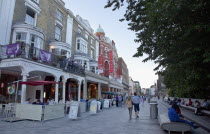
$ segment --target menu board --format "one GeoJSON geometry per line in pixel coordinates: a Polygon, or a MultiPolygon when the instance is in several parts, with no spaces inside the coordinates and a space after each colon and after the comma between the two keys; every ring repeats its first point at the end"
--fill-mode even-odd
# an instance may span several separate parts
{"type": "Polygon", "coordinates": [[[69,119],[77,119],[78,115],[79,107],[79,102],[75,102],[77,101],[73,102],[70,106],[69,119]]]}
{"type": "Polygon", "coordinates": [[[97,108],[98,102],[96,100],[92,100],[94,101],[91,101],[90,108],[90,114],[96,114],[97,112],[97,108]]]}
{"type": "Polygon", "coordinates": [[[106,99],[104,101],[104,108],[109,108],[109,101],[110,100],[106,99]]]}
{"type": "Polygon", "coordinates": [[[101,102],[99,101],[97,101],[98,107],[98,111],[102,110],[100,109],[101,107],[101,102]]]}

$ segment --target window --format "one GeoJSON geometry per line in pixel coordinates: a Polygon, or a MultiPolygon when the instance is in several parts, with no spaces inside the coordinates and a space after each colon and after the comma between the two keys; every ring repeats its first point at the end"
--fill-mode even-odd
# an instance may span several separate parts
{"type": "Polygon", "coordinates": [[[61,28],[57,26],[55,28],[55,39],[59,41],[61,40],[61,28]]]}
{"type": "Polygon", "coordinates": [[[41,38],[35,35],[31,35],[30,38],[30,44],[33,48],[34,47],[41,49],[43,48],[43,44],[42,46],[43,40],[41,38]]]}
{"type": "Polygon", "coordinates": [[[90,56],[93,60],[94,57],[94,49],[91,49],[90,56]]]}
{"type": "Polygon", "coordinates": [[[36,3],[37,5],[39,2],[39,0],[30,0],[36,3]]]}
{"type": "Polygon", "coordinates": [[[79,27],[78,29],[78,33],[82,34],[82,31],[79,27]]]}
{"type": "Polygon", "coordinates": [[[63,13],[59,10],[57,8],[56,12],[56,16],[58,20],[62,21],[63,19],[63,13]]]}
{"type": "Polygon", "coordinates": [[[77,50],[81,51],[82,52],[87,54],[87,42],[85,40],[81,39],[77,39],[77,50]]]}
{"type": "Polygon", "coordinates": [[[16,36],[16,42],[26,42],[26,33],[17,33],[16,36]]]}
{"type": "Polygon", "coordinates": [[[103,47],[101,45],[100,50],[100,54],[103,54],[103,47]]]}
{"type": "Polygon", "coordinates": [[[78,38],[77,43],[77,50],[80,50],[80,40],[78,38]]]}
{"type": "Polygon", "coordinates": [[[27,7],[25,21],[26,23],[31,25],[35,25],[36,12],[30,8],[28,7],[27,7]]]}
{"type": "Polygon", "coordinates": [[[93,39],[91,39],[91,43],[93,46],[93,39]]]}
{"type": "Polygon", "coordinates": [[[88,39],[88,34],[85,34],[85,38],[88,39]]]}

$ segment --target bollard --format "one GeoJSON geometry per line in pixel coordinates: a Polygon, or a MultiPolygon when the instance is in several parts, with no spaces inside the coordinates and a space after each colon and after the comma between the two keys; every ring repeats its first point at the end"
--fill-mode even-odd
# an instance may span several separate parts
{"type": "Polygon", "coordinates": [[[150,119],[157,119],[158,113],[158,109],[157,105],[159,104],[155,103],[150,103],[150,119]]]}

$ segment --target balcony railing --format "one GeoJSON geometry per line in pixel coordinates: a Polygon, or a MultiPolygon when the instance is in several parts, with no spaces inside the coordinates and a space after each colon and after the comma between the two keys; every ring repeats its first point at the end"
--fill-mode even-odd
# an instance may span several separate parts
{"type": "Polygon", "coordinates": [[[25,22],[28,24],[33,25],[35,25],[35,19],[32,17],[26,14],[25,22]]]}
{"type": "Polygon", "coordinates": [[[34,61],[39,63],[44,64],[58,68],[62,69],[62,70],[67,72],[76,74],[81,75],[85,75],[85,70],[83,66],[74,62],[74,61],[61,56],[57,55],[54,54],[32,46],[24,44],[21,44],[20,47],[16,47],[15,49],[15,45],[12,49],[12,46],[10,52],[7,51],[9,51],[8,47],[12,45],[0,45],[0,61],[6,59],[18,58],[22,58],[34,61]],[[12,52],[13,50],[14,50],[19,53],[12,52]]]}

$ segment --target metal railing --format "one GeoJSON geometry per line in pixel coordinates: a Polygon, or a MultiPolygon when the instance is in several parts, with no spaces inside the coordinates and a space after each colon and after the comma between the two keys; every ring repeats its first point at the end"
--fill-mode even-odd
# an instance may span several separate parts
{"type": "Polygon", "coordinates": [[[0,61],[5,59],[22,58],[30,60],[36,62],[44,64],[58,68],[62,69],[64,71],[72,73],[81,75],[85,75],[85,70],[83,66],[74,62],[73,60],[68,59],[68,58],[53,54],[54,53],[46,52],[51,55],[51,60],[49,61],[42,60],[40,57],[40,53],[42,49],[41,49],[34,47],[31,46],[27,44],[22,44],[20,49],[20,53],[19,54],[9,55],[6,54],[7,45],[0,45],[0,61]]]}

